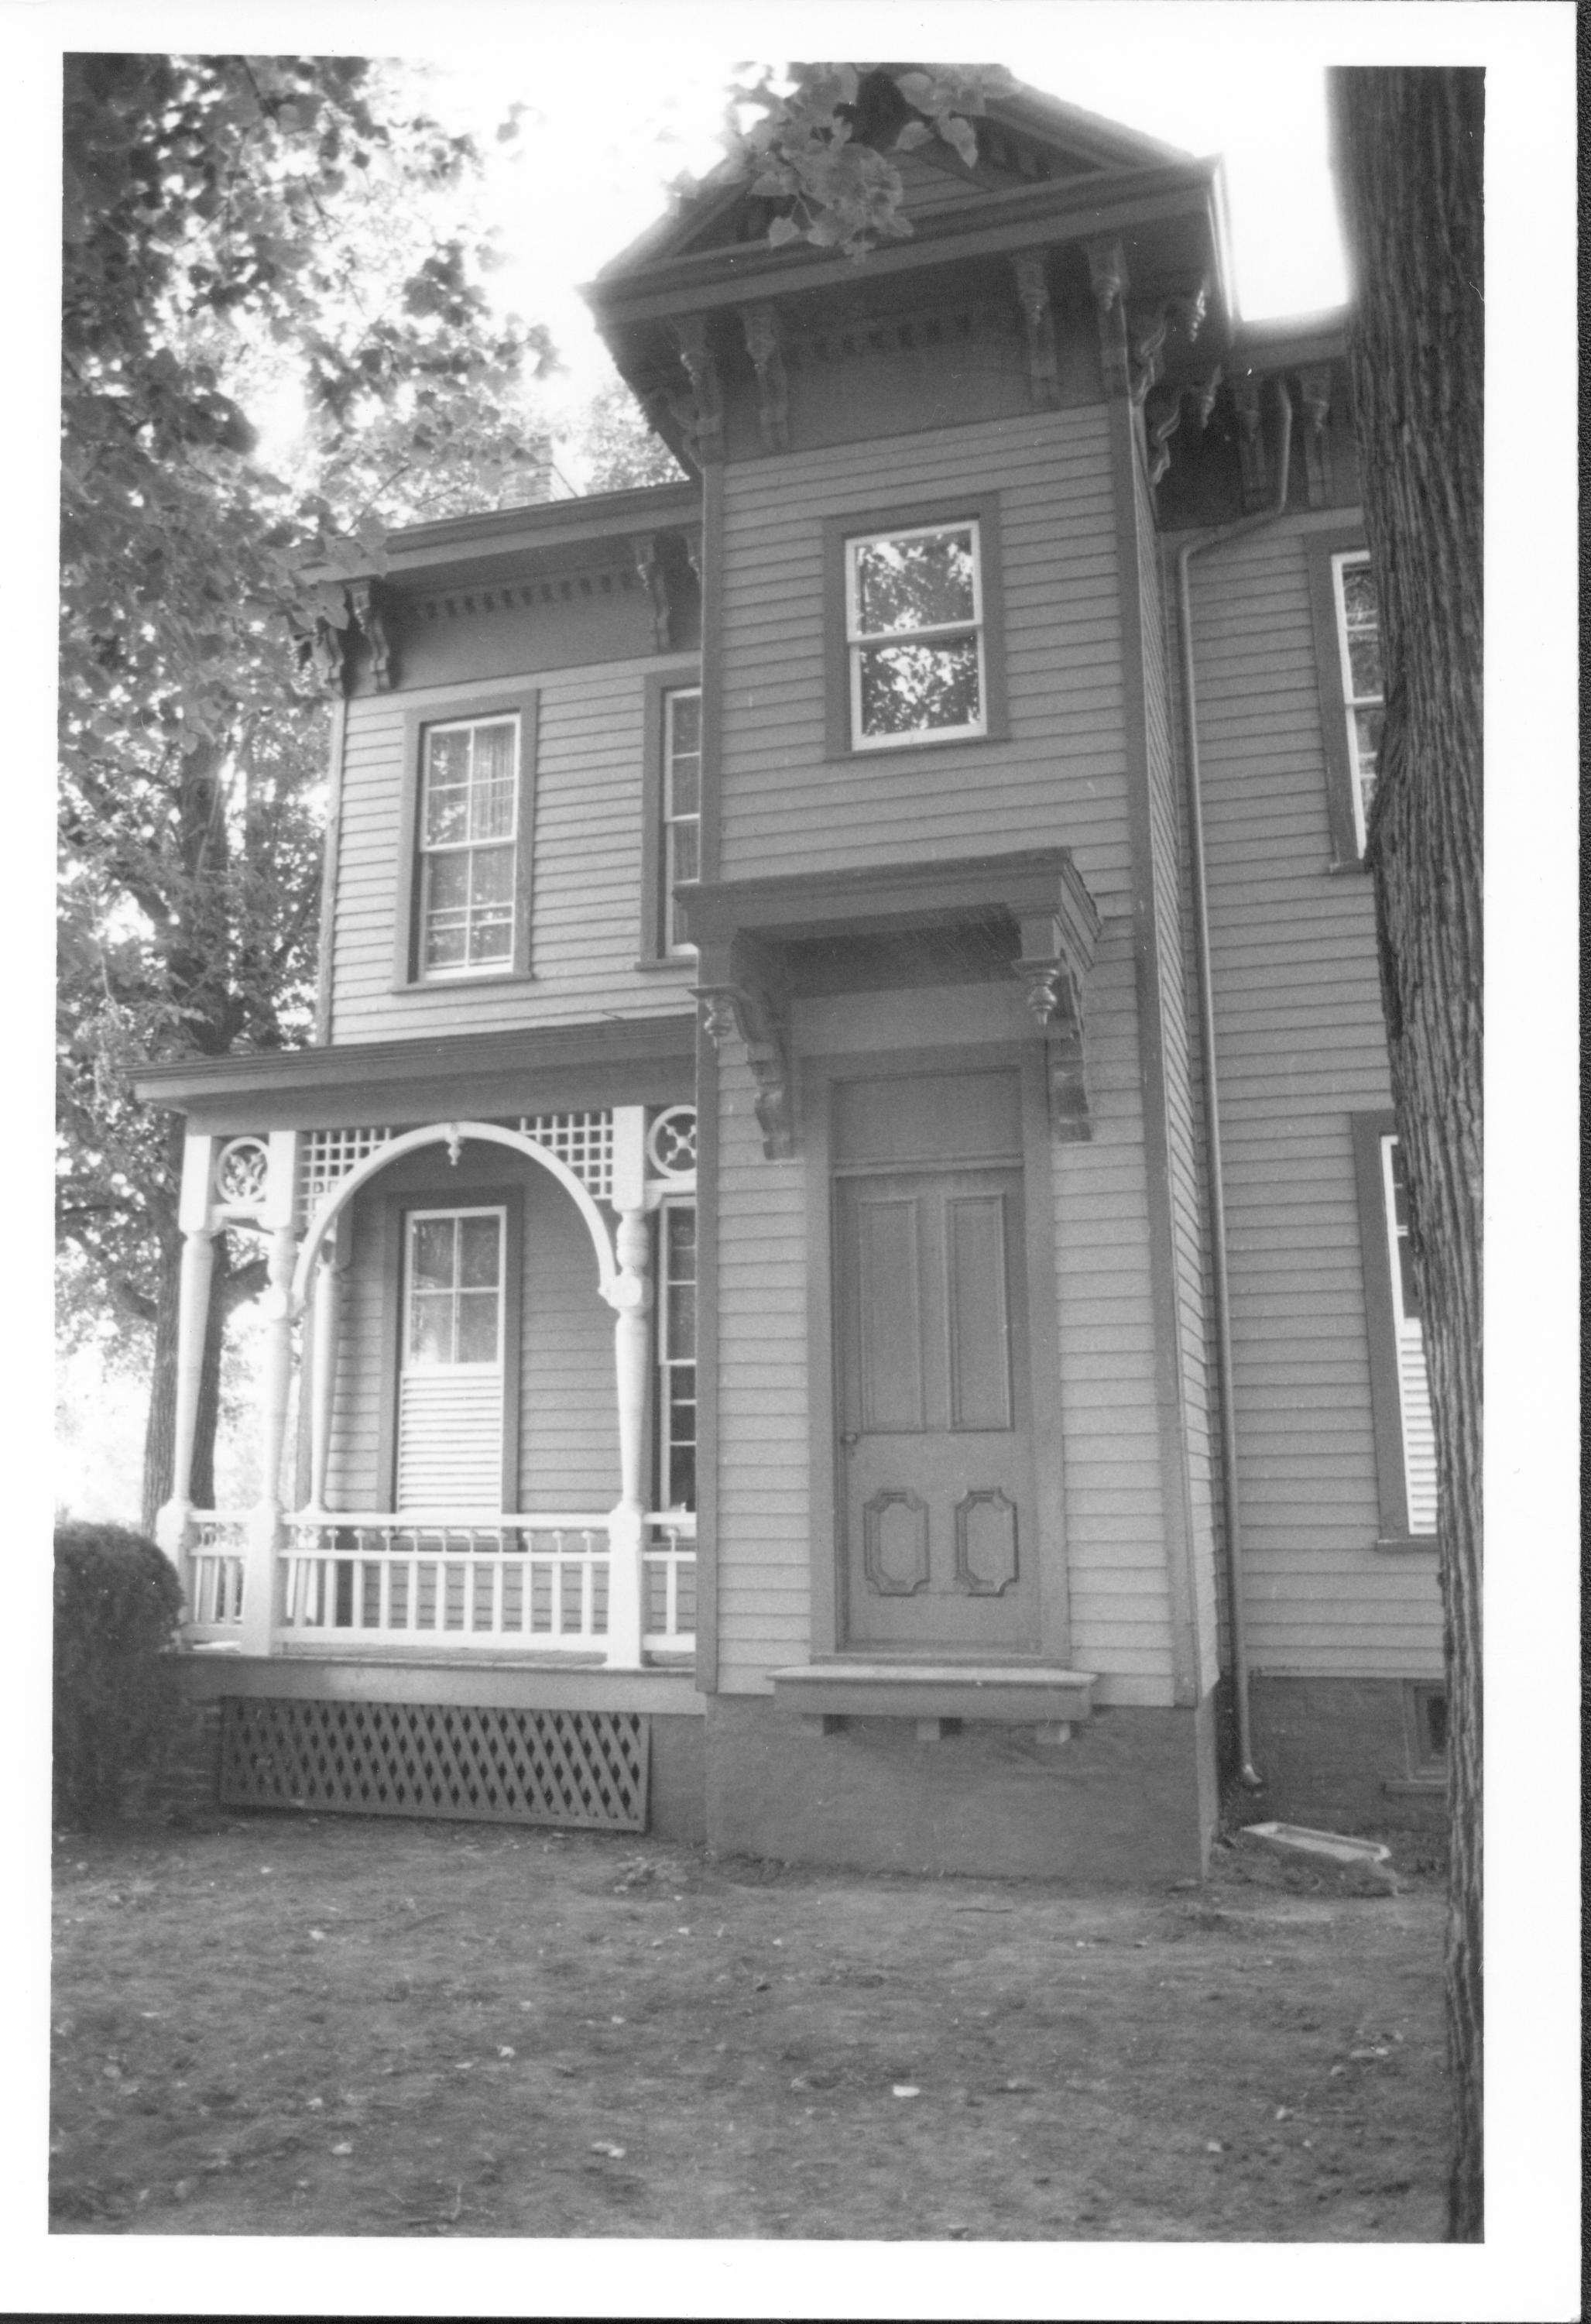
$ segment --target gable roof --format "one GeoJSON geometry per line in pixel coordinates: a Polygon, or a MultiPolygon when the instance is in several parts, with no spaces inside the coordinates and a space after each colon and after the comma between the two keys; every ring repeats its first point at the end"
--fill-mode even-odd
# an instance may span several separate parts
{"type": "MultiPolygon", "coordinates": [[[[970,168],[941,140],[889,158],[900,171],[905,189],[904,211],[914,225],[927,224],[934,213],[975,205],[979,196],[1008,194],[1044,184],[1193,162],[1189,152],[1020,84],[989,101],[978,121],[979,161],[970,168]]],[[[729,158],[664,216],[599,271],[592,289],[606,288],[637,273],[718,250],[762,241],[774,205],[750,193],[744,169],[729,158]]],[[[892,64],[891,74],[912,69],[892,64]]]]}

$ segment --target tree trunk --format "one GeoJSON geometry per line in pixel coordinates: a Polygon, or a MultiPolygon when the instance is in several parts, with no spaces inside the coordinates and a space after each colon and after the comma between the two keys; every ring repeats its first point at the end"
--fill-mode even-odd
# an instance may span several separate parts
{"type": "Polygon", "coordinates": [[[1447,2229],[1454,2241],[1482,2238],[1482,926],[1483,74],[1479,69],[1366,69],[1332,73],[1334,136],[1356,300],[1348,342],[1364,503],[1381,604],[1387,688],[1386,722],[1367,851],[1375,884],[1394,1103],[1408,1171],[1412,1249],[1423,1309],[1434,1412],[1448,1713],[1448,1802],[1452,1849],[1447,1951],[1448,2037],[1458,2106],[1447,2229]]]}
{"type": "MultiPolygon", "coordinates": [[[[144,1533],[152,1534],[157,1514],[172,1491],[181,1261],[181,1237],[162,1237],[161,1277],[154,1328],[150,1399],[144,1437],[141,1524],[144,1533]]],[[[221,1364],[227,1318],[242,1293],[232,1285],[228,1238],[223,1234],[216,1240],[188,1499],[198,1508],[213,1508],[216,1441],[219,1418],[221,1364]]]]}

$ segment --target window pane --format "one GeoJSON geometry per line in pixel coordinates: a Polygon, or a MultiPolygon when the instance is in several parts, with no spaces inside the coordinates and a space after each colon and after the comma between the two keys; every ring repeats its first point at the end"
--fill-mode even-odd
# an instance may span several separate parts
{"type": "Polygon", "coordinates": [[[507,847],[472,850],[470,856],[470,899],[476,906],[511,903],[513,895],[513,852],[507,847]]]}
{"type": "Polygon", "coordinates": [[[428,901],[433,913],[461,909],[467,903],[469,886],[469,857],[467,852],[461,851],[438,856],[428,866],[428,901]]]}
{"type": "Polygon", "coordinates": [[[445,1218],[415,1220],[412,1226],[411,1279],[417,1289],[451,1288],[455,1279],[455,1221],[445,1218]]]}
{"type": "MultiPolygon", "coordinates": [[[[692,1444],[676,1444],[670,1447],[669,1471],[665,1506],[674,1508],[694,1509],[696,1503],[695,1447],[692,1444]]],[[[682,1621],[684,1617],[682,1595],[682,1621]]]]}
{"type": "Polygon", "coordinates": [[[1379,633],[1374,631],[1350,632],[1347,641],[1352,693],[1356,697],[1378,696],[1384,690],[1379,633]]]}
{"type": "Polygon", "coordinates": [[[453,1298],[451,1293],[428,1292],[417,1295],[411,1301],[409,1346],[411,1357],[419,1362],[446,1363],[452,1361],[453,1298]]]}
{"type": "Polygon", "coordinates": [[[855,550],[857,630],[866,634],[914,630],[976,619],[975,558],[970,528],[912,538],[863,542],[855,550]]]}
{"type": "Polygon", "coordinates": [[[1384,722],[1384,710],[1378,706],[1356,710],[1354,714],[1356,753],[1362,780],[1373,780],[1378,770],[1379,755],[1384,722]]]}
{"type": "Polygon", "coordinates": [[[465,1287],[496,1287],[499,1280],[500,1220],[493,1215],[464,1217],[459,1221],[459,1283],[465,1287]]]}
{"type": "Polygon", "coordinates": [[[670,770],[669,794],[669,813],[676,816],[694,816],[699,812],[700,787],[700,764],[698,759],[691,758],[682,761],[676,761],[670,770]]]}
{"type": "Polygon", "coordinates": [[[860,651],[861,733],[867,736],[978,726],[981,717],[978,643],[974,636],[934,644],[917,644],[867,649],[860,651]]]}
{"type": "Polygon", "coordinates": [[[1341,583],[1344,606],[1348,628],[1375,627],[1378,622],[1378,606],[1375,581],[1368,562],[1341,567],[1341,583]]]}
{"type": "Polygon", "coordinates": [[[669,736],[671,750],[676,754],[696,753],[700,747],[701,697],[696,694],[677,694],[670,696],[669,736]]]}
{"type": "Polygon", "coordinates": [[[434,782],[428,787],[425,834],[425,844],[431,846],[455,844],[467,837],[468,811],[468,793],[464,787],[439,785],[434,782]]]}
{"type": "Polygon", "coordinates": [[[500,910],[474,920],[472,924],[469,954],[471,964],[476,965],[492,965],[511,961],[512,945],[512,918],[500,910]]]}
{"type": "Polygon", "coordinates": [[[699,876],[699,834],[696,825],[675,825],[670,832],[671,853],[669,884],[697,880],[699,876]]]}
{"type": "Polygon", "coordinates": [[[671,1359],[693,1357],[694,1352],[696,1323],[694,1286],[676,1285],[670,1290],[668,1302],[667,1356],[671,1359]]]}
{"type": "Polygon", "coordinates": [[[510,835],[514,827],[515,784],[515,729],[510,723],[503,722],[476,729],[470,835],[476,839],[500,838],[510,835]]]}
{"type": "Polygon", "coordinates": [[[459,1295],[457,1359],[459,1362],[496,1362],[498,1355],[498,1295],[494,1290],[463,1292],[459,1295]]]}
{"type": "Polygon", "coordinates": [[[443,921],[433,920],[428,927],[425,964],[427,967],[435,969],[465,965],[467,959],[465,926],[462,918],[452,918],[443,921]]]}
{"type": "Polygon", "coordinates": [[[694,1268],[696,1221],[694,1207],[673,1204],[667,1211],[667,1276],[670,1281],[694,1280],[694,1268]]]}

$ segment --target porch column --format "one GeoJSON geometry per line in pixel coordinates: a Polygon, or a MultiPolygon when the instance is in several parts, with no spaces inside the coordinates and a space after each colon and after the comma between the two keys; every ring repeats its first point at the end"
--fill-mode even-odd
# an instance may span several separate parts
{"type": "Polygon", "coordinates": [[[605,1296],[616,1312],[615,1348],[621,1496],[608,1520],[610,1559],[607,1660],[612,1667],[639,1668],[642,1658],[642,1565],[646,1510],[644,1462],[650,1348],[648,1316],[654,1296],[650,1274],[650,1232],[645,1210],[644,1108],[615,1108],[613,1203],[620,1215],[614,1250],[619,1269],[605,1296]]]}
{"type": "Polygon", "coordinates": [[[186,1138],[179,1217],[184,1234],[180,1267],[170,1497],[157,1514],[157,1542],[173,1562],[186,1595],[188,1585],[186,1553],[192,1537],[191,1478],[214,1263],[214,1231],[210,1201],[213,1140],[207,1135],[186,1138]]]}
{"type": "Polygon", "coordinates": [[[266,1194],[259,1213],[259,1224],[269,1235],[268,1285],[264,1303],[265,1330],[262,1368],[262,1496],[249,1520],[240,1641],[244,1654],[270,1655],[280,1599],[278,1553],[283,1538],[280,1474],[292,1367],[292,1285],[298,1252],[294,1212],[297,1138],[293,1131],[274,1131],[270,1134],[266,1194]]]}

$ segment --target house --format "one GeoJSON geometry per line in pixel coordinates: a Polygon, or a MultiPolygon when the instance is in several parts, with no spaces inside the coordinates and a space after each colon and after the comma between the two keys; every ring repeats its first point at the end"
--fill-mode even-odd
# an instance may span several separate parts
{"type": "Polygon", "coordinates": [[[224,1797],[651,1828],[796,1861],[1101,1878],[1198,1876],[1227,1779],[1258,1776],[1248,1813],[1377,1826],[1421,1820],[1439,1807],[1444,1708],[1430,1411],[1393,1122],[1363,831],[1380,723],[1376,606],[1357,494],[1339,316],[1252,327],[1234,316],[1219,169],[1025,89],[991,105],[972,167],[935,143],[904,157],[912,234],[859,264],[768,237],[769,204],[712,184],[606,270],[589,295],[617,362],[691,481],[413,528],[354,582],[333,758],[318,1041],[301,1052],[148,1067],[140,1093],[187,1115],[182,1383],[165,1543],[185,1577],[194,1691],[218,1704],[224,1797]],[[263,1505],[249,1514],[194,1509],[187,1491],[212,1235],[241,1221],[268,1239],[263,1505]]]}

